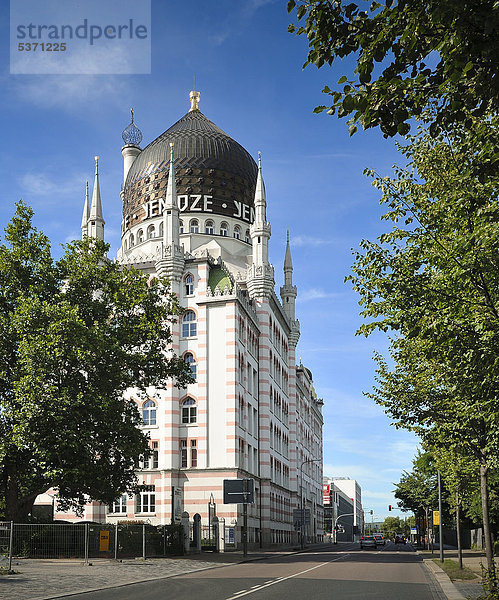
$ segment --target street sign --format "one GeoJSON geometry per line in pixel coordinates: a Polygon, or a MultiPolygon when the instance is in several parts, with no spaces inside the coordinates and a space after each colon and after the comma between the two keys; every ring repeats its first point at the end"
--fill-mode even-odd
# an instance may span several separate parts
{"type": "Polygon", "coordinates": [[[254,503],[254,479],[232,479],[223,481],[223,499],[224,504],[236,504],[240,503],[245,504],[254,503]]]}
{"type": "Polygon", "coordinates": [[[418,529],[416,527],[412,527],[414,528],[411,528],[411,534],[416,534],[418,533],[418,529]]]}

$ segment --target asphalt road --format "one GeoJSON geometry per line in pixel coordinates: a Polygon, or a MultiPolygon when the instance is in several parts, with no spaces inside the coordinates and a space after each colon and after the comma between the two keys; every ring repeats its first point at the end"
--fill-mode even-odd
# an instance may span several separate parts
{"type": "Polygon", "coordinates": [[[402,598],[406,600],[443,600],[443,596],[427,572],[419,556],[415,554],[410,546],[396,545],[389,542],[377,549],[360,550],[358,544],[338,547],[328,545],[319,550],[223,567],[166,579],[131,585],[96,592],[67,596],[68,600],[188,600],[198,598],[205,600],[306,600],[361,600],[365,598],[375,600],[390,600],[402,598]]]}

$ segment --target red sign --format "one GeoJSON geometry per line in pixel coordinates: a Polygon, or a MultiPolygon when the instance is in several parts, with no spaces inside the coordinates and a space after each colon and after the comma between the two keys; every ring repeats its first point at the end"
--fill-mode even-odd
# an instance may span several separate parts
{"type": "Polygon", "coordinates": [[[323,504],[328,506],[331,502],[330,485],[328,484],[323,484],[323,504]]]}

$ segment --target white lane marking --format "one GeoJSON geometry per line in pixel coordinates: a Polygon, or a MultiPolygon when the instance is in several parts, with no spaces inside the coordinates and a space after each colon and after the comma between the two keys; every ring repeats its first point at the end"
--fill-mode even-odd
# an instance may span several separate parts
{"type": "Polygon", "coordinates": [[[245,590],[236,593],[232,596],[225,600],[235,600],[270,586],[301,575],[319,568],[328,564],[342,559],[350,554],[346,554],[315,566],[295,574],[288,576],[279,578],[279,579],[266,583],[246,591],[245,590]]]}

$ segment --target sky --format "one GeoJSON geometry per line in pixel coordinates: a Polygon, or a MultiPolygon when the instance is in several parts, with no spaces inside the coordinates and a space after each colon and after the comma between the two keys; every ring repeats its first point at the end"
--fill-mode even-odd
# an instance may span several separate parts
{"type": "MultiPolygon", "coordinates": [[[[373,350],[386,354],[387,340],[381,333],[367,338],[354,335],[361,322],[357,297],[345,280],[353,262],[352,250],[364,239],[374,240],[388,225],[380,220],[379,195],[363,172],[367,166],[382,175],[391,175],[393,165],[404,163],[392,140],[387,140],[377,131],[358,132],[350,138],[345,119],[312,112],[315,107],[328,101],[321,91],[326,84],[331,87],[353,65],[347,59],[331,67],[301,69],[307,54],[306,38],[288,34],[287,27],[294,20],[286,11],[287,0],[195,0],[151,0],[151,74],[11,75],[9,59],[9,3],[0,2],[0,121],[2,137],[0,157],[2,179],[0,229],[12,218],[15,201],[22,198],[35,209],[35,224],[51,238],[55,257],[62,253],[61,245],[81,236],[80,226],[86,179],[93,180],[94,156],[98,155],[106,238],[114,257],[120,241],[121,203],[119,195],[123,170],[121,133],[130,121],[130,107],[134,107],[135,121],[144,135],[143,148],[188,112],[188,94],[195,84],[201,95],[200,110],[256,158],[260,150],[267,196],[267,215],[271,224],[270,257],[275,269],[277,290],[282,285],[286,232],[289,228],[294,271],[293,277],[298,289],[296,312],[302,330],[296,357],[312,370],[316,392],[324,401],[324,476],[355,478],[361,486],[364,510],[373,510],[373,520],[403,514],[387,508],[397,503],[392,493],[404,470],[410,471],[418,440],[410,433],[393,427],[381,408],[363,394],[372,390],[375,368],[373,350]]],[[[116,0],[99,0],[109,15],[116,0]]]]}

